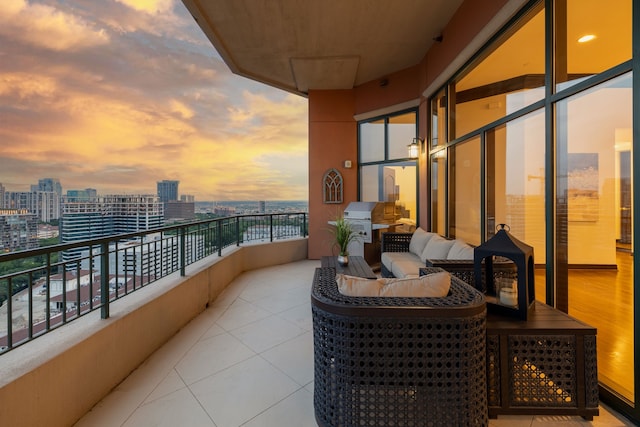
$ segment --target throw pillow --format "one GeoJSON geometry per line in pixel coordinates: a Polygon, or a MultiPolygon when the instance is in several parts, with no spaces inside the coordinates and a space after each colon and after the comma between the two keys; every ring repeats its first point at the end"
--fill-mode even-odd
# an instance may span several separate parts
{"type": "Polygon", "coordinates": [[[454,240],[449,240],[439,235],[434,235],[428,242],[420,256],[420,258],[424,263],[428,259],[446,259],[450,249],[454,242],[454,240]]]}
{"type": "Polygon", "coordinates": [[[336,274],[336,280],[340,293],[349,296],[374,297],[378,296],[389,297],[443,297],[448,294],[451,282],[451,277],[449,273],[445,271],[417,277],[397,279],[399,278],[390,278],[368,279],[341,274],[336,274]]]}
{"type": "Polygon", "coordinates": [[[381,290],[380,296],[391,297],[446,297],[449,291],[451,283],[451,278],[450,273],[443,271],[414,278],[394,279],[384,279],[387,281],[381,290]]]}
{"type": "Polygon", "coordinates": [[[453,260],[474,260],[474,250],[472,246],[461,240],[455,240],[448,253],[446,259],[453,260]]]}
{"type": "Polygon", "coordinates": [[[339,292],[348,296],[378,296],[380,292],[380,288],[384,285],[376,279],[369,279],[353,276],[342,274],[336,274],[336,280],[339,292]]]}
{"type": "Polygon", "coordinates": [[[409,245],[409,251],[417,256],[421,254],[429,240],[433,237],[434,233],[429,233],[421,228],[417,228],[412,235],[409,245]]]}

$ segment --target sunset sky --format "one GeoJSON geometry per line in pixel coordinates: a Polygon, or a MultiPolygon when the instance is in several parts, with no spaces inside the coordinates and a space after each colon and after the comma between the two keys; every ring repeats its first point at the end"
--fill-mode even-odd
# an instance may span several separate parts
{"type": "Polygon", "coordinates": [[[302,98],[232,74],[179,0],[0,0],[0,181],[8,191],[26,191],[41,178],[59,178],[65,192],[70,189],[96,188],[99,194],[155,194],[157,180],[180,180],[179,193],[195,195],[197,200],[306,200],[308,192],[307,100],[302,98]]]}

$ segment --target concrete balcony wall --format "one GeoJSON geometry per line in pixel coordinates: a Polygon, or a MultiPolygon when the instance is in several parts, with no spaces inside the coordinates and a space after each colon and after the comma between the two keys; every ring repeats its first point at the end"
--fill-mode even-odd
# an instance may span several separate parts
{"type": "Polygon", "coordinates": [[[221,257],[214,255],[187,268],[187,276],[181,277],[177,272],[110,304],[110,318],[102,320],[98,310],[0,356],[0,425],[14,426],[70,426],[87,412],[179,330],[204,310],[225,289],[228,284],[244,271],[306,259],[308,255],[307,239],[293,239],[264,244],[251,245],[232,249],[221,257]]]}

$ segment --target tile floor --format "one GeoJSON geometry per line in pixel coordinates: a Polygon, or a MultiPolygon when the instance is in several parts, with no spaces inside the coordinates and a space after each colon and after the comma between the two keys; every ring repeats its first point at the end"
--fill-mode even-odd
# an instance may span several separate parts
{"type": "MultiPolygon", "coordinates": [[[[215,304],[185,327],[79,421],[75,427],[193,426],[230,427],[316,427],[313,411],[313,346],[310,301],[310,286],[315,268],[319,266],[319,261],[302,261],[296,263],[266,268],[245,273],[237,278],[218,299],[215,304]]],[[[588,422],[579,417],[551,416],[502,416],[489,422],[489,426],[527,427],[532,426],[630,426],[634,425],[602,406],[601,415],[588,422]]]]}

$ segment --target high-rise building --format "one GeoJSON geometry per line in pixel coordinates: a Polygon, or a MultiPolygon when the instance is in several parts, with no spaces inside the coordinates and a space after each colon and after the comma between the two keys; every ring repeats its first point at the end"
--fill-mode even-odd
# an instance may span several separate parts
{"type": "Polygon", "coordinates": [[[62,196],[62,187],[59,179],[55,178],[44,178],[39,180],[37,185],[31,185],[31,192],[37,191],[54,192],[60,197],[62,196]]]}
{"type": "Polygon", "coordinates": [[[26,210],[30,213],[36,215],[41,222],[49,222],[60,218],[60,196],[55,191],[43,191],[37,190],[29,192],[21,192],[5,191],[3,197],[3,206],[7,209],[22,209],[26,210]]]}
{"type": "MultiPolygon", "coordinates": [[[[80,240],[93,239],[113,235],[141,231],[161,227],[164,222],[164,214],[163,205],[155,195],[112,195],[88,197],[82,192],[71,191],[70,195],[63,197],[60,227],[60,234],[62,243],[80,240]]],[[[67,261],[81,257],[82,249],[63,252],[62,259],[67,261]]]]}
{"type": "Polygon", "coordinates": [[[5,195],[5,188],[0,182],[0,209],[2,209],[5,207],[4,203],[5,195]]]}
{"type": "Polygon", "coordinates": [[[38,219],[36,215],[30,213],[24,209],[17,210],[13,209],[2,209],[0,212],[0,252],[8,252],[18,250],[23,250],[37,248],[38,246],[37,234],[38,230],[38,219]]]}
{"type": "Polygon", "coordinates": [[[157,194],[161,202],[165,203],[171,201],[178,201],[178,189],[179,181],[175,180],[164,180],[157,182],[157,194]]]}
{"type": "Polygon", "coordinates": [[[180,195],[180,201],[185,202],[195,203],[195,196],[193,195],[180,195]]]}

